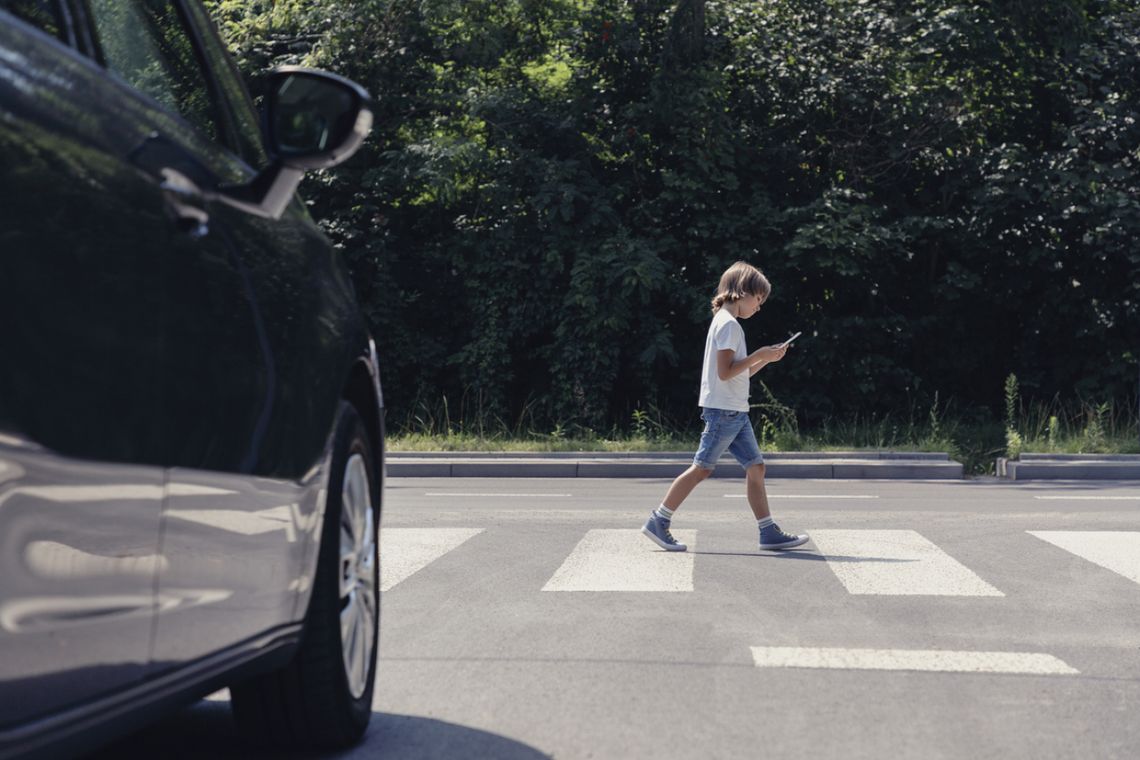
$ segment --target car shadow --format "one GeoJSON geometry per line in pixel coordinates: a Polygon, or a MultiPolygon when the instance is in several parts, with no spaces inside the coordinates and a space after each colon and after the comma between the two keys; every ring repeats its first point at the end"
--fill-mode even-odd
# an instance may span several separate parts
{"type": "Polygon", "coordinates": [[[121,760],[126,757],[160,757],[166,760],[240,760],[321,760],[388,757],[412,760],[457,757],[492,760],[547,760],[550,756],[528,745],[494,733],[421,716],[374,712],[366,734],[357,746],[347,750],[328,752],[303,752],[264,748],[252,745],[240,735],[232,717],[228,701],[203,701],[84,757],[88,760],[121,760]]]}

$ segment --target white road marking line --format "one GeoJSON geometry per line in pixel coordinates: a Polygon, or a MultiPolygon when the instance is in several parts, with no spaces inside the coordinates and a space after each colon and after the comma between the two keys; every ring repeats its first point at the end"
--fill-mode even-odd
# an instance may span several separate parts
{"type": "Polygon", "coordinates": [[[1136,583],[1140,583],[1140,531],[1027,531],[1027,533],[1116,573],[1136,583]]]}
{"type": "Polygon", "coordinates": [[[426,492],[424,496],[444,497],[444,496],[467,497],[518,497],[535,498],[558,497],[571,497],[573,494],[563,493],[494,493],[472,492],[426,492]]]}
{"type": "Polygon", "coordinates": [[[381,591],[387,591],[420,570],[484,530],[467,528],[383,528],[380,535],[381,579],[381,591]]]}
{"type": "Polygon", "coordinates": [[[992,586],[920,534],[910,530],[813,530],[808,533],[821,554],[825,555],[828,565],[851,594],[867,595],[1005,596],[1002,592],[992,586]]]}
{"type": "Polygon", "coordinates": [[[1109,496],[1105,495],[1093,496],[1050,495],[1034,495],[1034,498],[1040,500],[1098,500],[1121,501],[1140,501],[1140,495],[1126,496],[1109,496]]]}
{"type": "Polygon", "coordinates": [[[1044,653],[931,650],[816,648],[782,647],[751,647],[755,665],[759,668],[812,668],[854,670],[896,670],[942,672],[1053,675],[1072,675],[1080,672],[1060,659],[1044,653]]]}
{"type": "MultiPolygon", "coordinates": [[[[593,529],[588,531],[564,562],[543,587],[543,591],[608,591],[685,592],[693,590],[693,555],[689,552],[667,552],[657,547],[638,529],[593,529]]],[[[673,534],[678,541],[692,548],[696,540],[697,530],[673,530],[673,534]]]]}
{"type": "MultiPolygon", "coordinates": [[[[819,494],[815,495],[809,494],[787,494],[769,493],[768,496],[773,499],[878,499],[880,495],[851,495],[819,494]]],[[[747,494],[725,494],[724,498],[746,498],[747,494]]]]}

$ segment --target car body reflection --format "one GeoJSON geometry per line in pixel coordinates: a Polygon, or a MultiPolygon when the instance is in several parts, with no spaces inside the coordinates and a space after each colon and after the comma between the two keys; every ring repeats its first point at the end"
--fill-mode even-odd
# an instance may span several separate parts
{"type": "MultiPolygon", "coordinates": [[[[55,455],[9,433],[0,442],[0,619],[0,681],[35,680],[99,665],[101,679],[75,683],[75,693],[81,698],[117,688],[144,677],[153,633],[156,571],[164,565],[158,546],[164,474],[157,468],[129,465],[97,465],[55,455]]],[[[0,724],[37,714],[53,703],[53,695],[34,690],[23,690],[20,700],[0,700],[0,724]]]]}

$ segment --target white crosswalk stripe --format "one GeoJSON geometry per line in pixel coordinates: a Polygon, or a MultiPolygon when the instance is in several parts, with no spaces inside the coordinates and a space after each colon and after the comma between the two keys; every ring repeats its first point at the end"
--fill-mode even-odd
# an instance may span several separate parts
{"type": "Polygon", "coordinates": [[[1045,653],[931,650],[819,648],[785,647],[757,647],[752,648],[754,664],[759,668],[801,668],[855,670],[899,670],[941,672],[1053,675],[1070,675],[1080,673],[1060,659],[1045,653]]]}
{"type": "Polygon", "coordinates": [[[828,566],[851,594],[871,595],[1001,596],[1005,595],[920,534],[911,530],[810,530],[809,534],[819,552],[826,557],[828,566]]]}
{"type": "MultiPolygon", "coordinates": [[[[575,548],[545,585],[543,591],[590,591],[685,592],[693,590],[693,557],[691,553],[666,552],[656,548],[638,529],[594,529],[588,531],[575,548]]],[[[673,530],[676,539],[692,548],[696,541],[696,530],[673,530]]]]}
{"type": "MultiPolygon", "coordinates": [[[[856,495],[848,494],[768,494],[773,501],[785,499],[830,500],[867,500],[878,499],[879,495],[874,495],[860,494],[856,495]]],[[[747,498],[747,494],[725,494],[724,498],[747,498]]]]}
{"type": "Polygon", "coordinates": [[[1136,583],[1140,583],[1140,531],[1026,531],[1031,535],[1114,572],[1136,583]]]}
{"type": "Polygon", "coordinates": [[[1140,495],[1127,495],[1123,496],[1115,495],[1093,495],[1089,496],[1075,495],[1035,495],[1033,499],[1042,500],[1083,501],[1140,501],[1140,495]]]}
{"type": "Polygon", "coordinates": [[[383,528],[380,533],[381,591],[387,591],[428,565],[483,531],[483,529],[461,528],[383,528]]]}

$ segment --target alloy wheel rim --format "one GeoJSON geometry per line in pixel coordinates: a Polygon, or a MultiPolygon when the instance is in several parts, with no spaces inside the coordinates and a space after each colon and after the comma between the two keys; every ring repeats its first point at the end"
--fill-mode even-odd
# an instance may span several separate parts
{"type": "Polygon", "coordinates": [[[349,688],[354,698],[360,698],[365,691],[374,648],[377,602],[375,577],[376,543],[371,485],[363,455],[353,454],[345,465],[341,504],[339,569],[340,628],[343,663],[349,688]]]}

